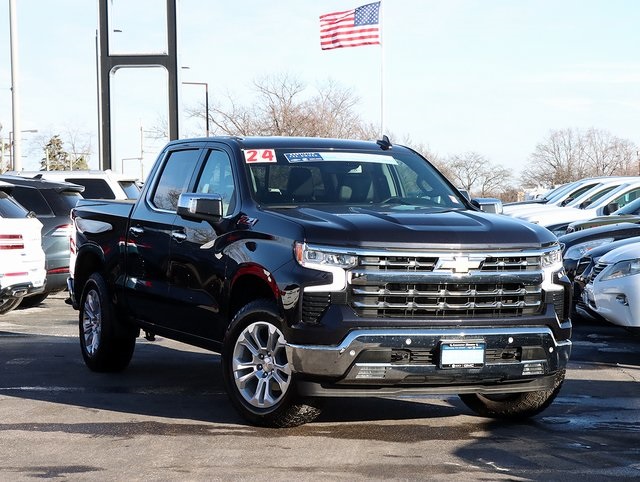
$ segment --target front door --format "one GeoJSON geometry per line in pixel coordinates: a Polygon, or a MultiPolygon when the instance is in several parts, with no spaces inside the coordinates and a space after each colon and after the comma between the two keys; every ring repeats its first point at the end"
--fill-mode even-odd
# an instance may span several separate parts
{"type": "Polygon", "coordinates": [[[133,211],[124,244],[126,251],[126,277],[124,283],[124,290],[129,312],[137,319],[151,324],[164,326],[171,325],[170,315],[171,301],[169,297],[169,271],[171,244],[176,234],[174,230],[177,201],[180,194],[189,188],[202,150],[196,148],[184,149],[167,151],[156,184],[146,188],[133,211]]]}
{"type": "Polygon", "coordinates": [[[178,217],[172,231],[177,234],[171,239],[171,249],[169,294],[172,304],[172,328],[208,340],[221,340],[226,327],[225,316],[226,307],[221,305],[225,276],[225,258],[222,253],[216,251],[216,240],[227,233],[233,226],[237,192],[234,181],[230,156],[224,149],[205,149],[204,159],[192,192],[221,194],[223,201],[223,220],[215,225],[206,221],[195,221],[178,217]]]}

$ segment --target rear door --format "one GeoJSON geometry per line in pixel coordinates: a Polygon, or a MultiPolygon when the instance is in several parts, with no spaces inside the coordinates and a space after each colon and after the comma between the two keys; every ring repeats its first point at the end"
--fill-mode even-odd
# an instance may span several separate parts
{"type": "Polygon", "coordinates": [[[136,205],[132,214],[124,245],[126,252],[126,279],[124,285],[126,300],[129,310],[134,317],[147,323],[170,326],[173,313],[169,296],[169,282],[170,250],[176,216],[176,208],[179,195],[187,189],[191,183],[202,151],[197,147],[186,147],[178,146],[167,151],[163,159],[161,170],[155,177],[155,182],[145,190],[136,205]]]}

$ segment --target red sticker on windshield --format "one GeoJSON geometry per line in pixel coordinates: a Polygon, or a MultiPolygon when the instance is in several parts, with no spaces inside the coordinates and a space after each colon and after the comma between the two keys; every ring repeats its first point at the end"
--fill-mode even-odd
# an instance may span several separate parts
{"type": "Polygon", "coordinates": [[[246,163],[275,163],[277,162],[275,150],[271,149],[252,149],[248,150],[243,150],[245,158],[246,163]]]}

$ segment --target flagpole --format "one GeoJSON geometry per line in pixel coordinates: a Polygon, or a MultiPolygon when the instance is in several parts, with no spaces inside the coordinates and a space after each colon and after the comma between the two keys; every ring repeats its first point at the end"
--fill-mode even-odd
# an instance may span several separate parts
{"type": "Polygon", "coordinates": [[[380,121],[381,131],[380,136],[385,135],[386,126],[385,125],[385,117],[384,106],[385,102],[384,95],[384,53],[383,24],[382,1],[380,2],[379,13],[380,43],[380,117],[380,121]]]}

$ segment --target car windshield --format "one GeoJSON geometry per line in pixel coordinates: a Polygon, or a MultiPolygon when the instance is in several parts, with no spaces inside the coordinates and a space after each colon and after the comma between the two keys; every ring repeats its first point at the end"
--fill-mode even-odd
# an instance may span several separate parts
{"type": "Polygon", "coordinates": [[[464,200],[429,163],[416,154],[409,152],[380,153],[380,151],[302,151],[291,149],[244,150],[253,200],[264,206],[287,207],[303,204],[308,205],[321,204],[360,205],[385,204],[405,206],[427,206],[445,209],[466,208],[464,200]]]}
{"type": "Polygon", "coordinates": [[[546,192],[546,193],[541,197],[549,202],[553,202],[560,199],[564,195],[569,192],[575,187],[576,183],[572,183],[568,184],[565,184],[546,192]]]}

